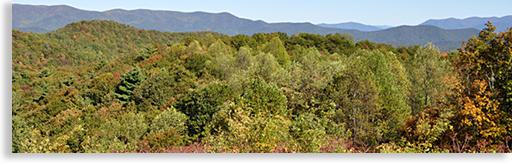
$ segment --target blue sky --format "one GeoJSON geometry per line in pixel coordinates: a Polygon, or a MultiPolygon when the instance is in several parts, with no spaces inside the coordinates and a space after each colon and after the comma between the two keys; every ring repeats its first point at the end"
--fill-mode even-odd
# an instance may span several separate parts
{"type": "Polygon", "coordinates": [[[13,0],[12,3],[39,5],[55,5],[64,4],[80,9],[96,11],[102,11],[119,8],[129,10],[137,9],[168,10],[185,12],[202,11],[215,13],[222,12],[228,12],[236,16],[253,20],[261,20],[272,23],[277,22],[299,22],[324,23],[357,22],[372,25],[417,25],[429,19],[460,18],[464,18],[476,16],[483,17],[512,15],[512,0],[423,0],[419,1],[415,0],[367,0],[259,0],[255,1],[233,0],[214,1],[198,0],[86,0],[73,1],[65,0],[13,0]]]}

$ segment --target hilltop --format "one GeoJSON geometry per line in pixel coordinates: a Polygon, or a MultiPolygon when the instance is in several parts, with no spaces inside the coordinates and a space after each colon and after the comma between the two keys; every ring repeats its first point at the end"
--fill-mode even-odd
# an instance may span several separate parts
{"type": "Polygon", "coordinates": [[[138,29],[128,25],[110,21],[93,20],[91,21],[80,21],[69,24],[57,30],[47,33],[25,33],[18,30],[12,30],[12,53],[13,69],[18,67],[35,70],[51,66],[74,66],[81,65],[84,61],[91,62],[96,62],[107,61],[115,59],[121,55],[137,54],[140,49],[149,45],[158,44],[164,46],[170,45],[181,42],[186,37],[206,38],[208,37],[213,38],[222,36],[224,35],[214,32],[192,32],[178,33],[162,32],[154,30],[148,30],[138,29]],[[17,65],[23,63],[28,65],[17,65]]]}

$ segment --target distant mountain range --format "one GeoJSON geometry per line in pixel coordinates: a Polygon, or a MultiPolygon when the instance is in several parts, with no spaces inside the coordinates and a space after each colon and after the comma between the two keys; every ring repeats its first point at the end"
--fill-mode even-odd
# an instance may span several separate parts
{"type": "MultiPolygon", "coordinates": [[[[431,25],[439,27],[445,29],[461,29],[474,28],[480,30],[487,27],[485,24],[490,20],[493,26],[497,27],[497,31],[505,31],[508,27],[512,27],[512,15],[507,16],[499,17],[472,17],[464,19],[449,18],[445,19],[430,19],[418,25],[431,25]]],[[[332,28],[347,29],[352,29],[362,31],[377,31],[387,29],[393,27],[393,26],[382,25],[382,26],[367,25],[355,22],[345,22],[347,23],[329,24],[322,23],[317,25],[319,26],[332,28]]]]}
{"type": "Polygon", "coordinates": [[[55,30],[68,24],[76,21],[97,19],[104,20],[113,20],[117,22],[130,25],[139,28],[156,30],[168,32],[212,31],[230,35],[245,34],[250,35],[260,32],[285,32],[290,34],[299,33],[315,33],[326,34],[340,32],[358,33],[358,30],[351,30],[331,28],[326,28],[314,25],[310,23],[269,23],[239,18],[229,13],[214,13],[196,12],[188,13],[172,11],[136,10],[124,10],[118,9],[101,12],[80,10],[66,5],[50,6],[39,6],[12,4],[13,17],[13,22],[12,27],[21,30],[40,30],[35,32],[47,32],[55,30]]]}
{"type": "Polygon", "coordinates": [[[439,47],[441,51],[446,52],[454,50],[461,47],[462,41],[467,40],[472,36],[478,35],[479,30],[471,28],[472,29],[460,29],[448,30],[440,28],[435,26],[429,25],[420,25],[418,26],[402,26],[390,28],[388,29],[370,32],[364,32],[356,35],[360,39],[367,39],[373,42],[380,43],[384,43],[394,45],[404,45],[408,46],[413,45],[418,45],[422,46],[427,43],[430,42],[439,47]]]}
{"type": "Polygon", "coordinates": [[[336,24],[324,24],[316,25],[309,23],[267,23],[263,21],[256,21],[240,18],[228,13],[217,13],[195,12],[188,13],[172,11],[138,10],[129,10],[115,9],[102,12],[81,10],[66,5],[50,6],[43,6],[12,4],[12,28],[27,32],[49,32],[65,26],[70,23],[85,20],[91,20],[95,19],[106,20],[113,20],[117,22],[130,25],[136,28],[169,32],[212,31],[229,35],[233,35],[242,34],[251,35],[255,33],[283,32],[289,34],[308,33],[312,33],[324,35],[332,33],[350,33],[356,42],[367,39],[373,42],[391,44],[395,46],[402,45],[423,45],[430,42],[436,45],[443,51],[447,51],[454,50],[460,47],[462,42],[477,34],[481,28],[477,29],[473,28],[467,29],[448,30],[433,26],[428,25],[391,27],[387,26],[372,26],[353,22],[336,24]]]}
{"type": "Polygon", "coordinates": [[[439,20],[433,19],[427,20],[426,22],[419,24],[422,25],[430,25],[437,26],[444,29],[456,29],[471,28],[475,28],[480,30],[486,27],[485,24],[490,20],[493,25],[493,26],[497,27],[497,31],[505,31],[508,27],[512,27],[512,15],[508,15],[510,16],[498,17],[472,17],[464,19],[449,18],[447,19],[437,19],[439,20]]]}
{"type": "Polygon", "coordinates": [[[377,31],[393,27],[384,25],[382,26],[377,26],[367,25],[355,22],[345,22],[347,23],[329,24],[322,23],[320,24],[316,24],[319,26],[331,28],[348,29],[353,29],[361,31],[377,31]]]}

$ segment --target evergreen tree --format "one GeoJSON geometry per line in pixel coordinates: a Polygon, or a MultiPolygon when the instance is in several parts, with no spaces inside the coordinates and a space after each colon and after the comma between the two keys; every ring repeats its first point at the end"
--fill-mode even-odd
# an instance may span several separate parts
{"type": "Polygon", "coordinates": [[[125,104],[129,103],[133,98],[133,92],[136,86],[141,84],[142,80],[142,78],[141,71],[139,67],[137,67],[130,70],[126,73],[121,76],[120,78],[121,82],[118,87],[118,88],[115,93],[116,98],[122,103],[125,104]]]}
{"type": "Polygon", "coordinates": [[[41,77],[47,77],[51,75],[52,73],[52,71],[50,69],[46,68],[45,68],[39,73],[39,77],[43,78],[41,77]]]}

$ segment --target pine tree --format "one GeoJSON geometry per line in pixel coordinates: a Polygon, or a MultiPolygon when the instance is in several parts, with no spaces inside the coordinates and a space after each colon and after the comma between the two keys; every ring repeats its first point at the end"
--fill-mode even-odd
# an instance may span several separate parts
{"type": "Polygon", "coordinates": [[[128,71],[127,73],[123,74],[121,78],[120,77],[121,82],[117,89],[115,93],[116,98],[123,104],[126,104],[133,100],[133,92],[135,88],[135,86],[140,85],[142,81],[142,77],[140,68],[136,67],[128,71]]]}

